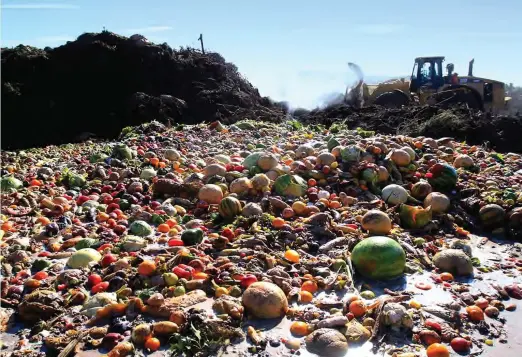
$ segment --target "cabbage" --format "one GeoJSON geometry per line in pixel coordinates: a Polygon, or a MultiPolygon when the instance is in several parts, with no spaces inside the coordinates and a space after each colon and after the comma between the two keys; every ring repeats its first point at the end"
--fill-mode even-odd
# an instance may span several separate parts
{"type": "Polygon", "coordinates": [[[85,202],[82,205],[83,208],[88,209],[94,208],[97,209],[100,204],[99,202],[93,200],[89,200],[85,202]]]}
{"type": "Polygon", "coordinates": [[[362,151],[358,146],[354,145],[350,145],[341,149],[341,157],[343,162],[359,162],[362,152],[362,151]]]}
{"type": "Polygon", "coordinates": [[[97,163],[102,162],[109,157],[108,156],[108,155],[102,153],[99,153],[91,155],[89,159],[90,163],[97,163]]]}
{"type": "Polygon", "coordinates": [[[297,175],[290,175],[286,174],[277,178],[274,184],[275,189],[276,193],[283,196],[287,196],[300,197],[305,195],[308,188],[307,182],[304,179],[297,175]]]}
{"type": "Polygon", "coordinates": [[[153,231],[152,227],[147,223],[146,222],[141,220],[138,220],[133,222],[130,226],[130,232],[138,236],[143,237],[151,235],[153,231]]]}
{"type": "Polygon", "coordinates": [[[157,173],[154,169],[150,168],[144,168],[141,173],[140,178],[145,180],[149,180],[156,176],[157,174],[157,173]]]}
{"type": "Polygon", "coordinates": [[[76,243],[75,248],[76,249],[78,250],[91,247],[93,245],[97,242],[97,240],[90,238],[85,238],[76,243]]]}
{"type": "Polygon", "coordinates": [[[91,318],[95,316],[97,311],[103,307],[110,304],[117,302],[117,297],[116,293],[108,293],[102,292],[90,297],[85,303],[82,308],[81,312],[91,318]]]}
{"type": "Polygon", "coordinates": [[[85,248],[77,251],[68,259],[67,264],[70,267],[74,269],[84,268],[88,267],[92,263],[96,263],[101,260],[102,256],[99,252],[91,248],[85,248]]]}
{"type": "Polygon", "coordinates": [[[131,235],[129,235],[125,237],[123,242],[122,247],[124,251],[131,252],[138,251],[147,246],[147,242],[143,239],[139,237],[131,235]]]}
{"type": "Polygon", "coordinates": [[[1,190],[4,191],[18,190],[18,189],[23,187],[23,183],[19,180],[12,176],[6,176],[8,177],[3,177],[1,181],[1,190]]]}
{"type": "Polygon", "coordinates": [[[252,168],[252,167],[256,166],[259,159],[263,153],[264,152],[255,152],[246,157],[242,163],[242,167],[243,166],[248,169],[252,168]]]}
{"type": "Polygon", "coordinates": [[[129,160],[133,158],[134,154],[133,152],[127,145],[123,144],[119,144],[115,146],[114,147],[112,153],[113,157],[125,160],[127,159],[129,160]]]}

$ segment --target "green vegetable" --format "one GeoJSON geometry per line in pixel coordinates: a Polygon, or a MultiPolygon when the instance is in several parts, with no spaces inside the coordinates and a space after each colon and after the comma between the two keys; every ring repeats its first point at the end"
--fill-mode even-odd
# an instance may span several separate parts
{"type": "Polygon", "coordinates": [[[128,209],[131,205],[129,201],[125,199],[121,199],[119,202],[119,206],[122,211],[124,211],[128,209]]]}
{"type": "Polygon", "coordinates": [[[404,228],[418,229],[423,227],[427,225],[432,219],[432,211],[431,206],[426,209],[419,206],[415,207],[404,204],[401,204],[399,208],[399,213],[401,224],[404,228]]]}
{"type": "Polygon", "coordinates": [[[202,230],[198,229],[188,229],[183,232],[181,236],[181,239],[185,245],[189,246],[198,244],[202,242],[204,235],[202,230]]]}
{"type": "Polygon", "coordinates": [[[151,226],[146,222],[141,220],[137,220],[132,223],[129,228],[131,233],[138,236],[143,237],[150,236],[153,232],[153,230],[151,226]]]}
{"type": "Polygon", "coordinates": [[[96,263],[100,261],[102,257],[99,252],[91,248],[84,248],[76,252],[68,259],[67,264],[70,267],[74,269],[84,268],[88,267],[92,263],[96,263]]]}
{"type": "Polygon", "coordinates": [[[340,143],[336,138],[332,137],[327,143],[327,147],[329,151],[332,151],[332,149],[338,146],[340,146],[340,143]]]}
{"type": "Polygon", "coordinates": [[[143,169],[140,175],[140,178],[144,180],[149,180],[156,176],[157,174],[157,173],[154,169],[150,168],[146,168],[144,169],[143,169]]]}
{"type": "Polygon", "coordinates": [[[90,238],[84,238],[75,245],[75,249],[79,250],[85,248],[89,248],[94,245],[97,241],[97,240],[90,238]]]}
{"type": "Polygon", "coordinates": [[[108,155],[102,153],[99,153],[91,155],[89,159],[90,163],[97,163],[102,162],[109,157],[108,156],[108,155]]]}
{"type": "Polygon", "coordinates": [[[308,188],[307,182],[304,179],[297,175],[293,175],[285,174],[277,178],[274,184],[275,191],[278,195],[287,196],[300,197],[305,195],[308,188]]]}
{"type": "Polygon", "coordinates": [[[361,148],[355,145],[351,145],[346,147],[342,148],[341,153],[341,157],[343,162],[359,162],[362,152],[361,148]]]}
{"type": "Polygon", "coordinates": [[[133,151],[126,145],[124,144],[119,144],[114,147],[112,152],[112,156],[119,159],[128,160],[132,159],[134,155],[133,151]]]}
{"type": "Polygon", "coordinates": [[[46,259],[37,259],[33,262],[32,267],[32,269],[38,271],[44,270],[52,265],[52,263],[50,260],[46,259]]]}
{"type": "Polygon", "coordinates": [[[131,252],[138,251],[147,246],[147,242],[143,239],[139,237],[131,235],[129,235],[124,238],[122,246],[123,250],[127,252],[131,252]]]}
{"type": "Polygon", "coordinates": [[[383,280],[396,278],[402,275],[405,268],[406,260],[406,256],[402,247],[394,240],[390,238],[382,236],[374,236],[363,240],[356,245],[351,254],[351,258],[357,271],[362,275],[366,277],[379,280],[383,280]]]}
{"type": "Polygon", "coordinates": [[[12,176],[4,176],[1,181],[1,190],[5,192],[6,191],[18,190],[18,189],[23,187],[23,183],[19,180],[12,176]]]}
{"type": "Polygon", "coordinates": [[[255,152],[246,157],[242,163],[242,167],[243,166],[248,169],[252,168],[252,167],[256,166],[259,159],[263,153],[264,152],[255,152]]]}

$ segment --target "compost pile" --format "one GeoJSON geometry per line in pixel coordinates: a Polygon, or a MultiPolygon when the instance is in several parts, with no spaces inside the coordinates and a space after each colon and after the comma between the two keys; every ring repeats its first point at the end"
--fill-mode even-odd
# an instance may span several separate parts
{"type": "Polygon", "coordinates": [[[522,299],[522,220],[522,158],[519,154],[499,152],[446,138],[414,137],[376,134],[360,128],[309,126],[293,120],[278,124],[260,121],[242,120],[229,125],[216,121],[209,124],[167,126],[157,121],[125,129],[116,141],[95,141],[0,153],[2,161],[0,236],[2,354],[8,356],[89,356],[105,354],[111,357],[148,354],[182,356],[292,354],[330,356],[450,356],[450,351],[478,356],[488,349],[497,354],[504,342],[516,349],[516,330],[507,328],[518,316],[516,301],[522,299]],[[499,245],[486,236],[512,240],[499,245]],[[488,255],[485,246],[494,244],[495,256],[488,255]]]}
{"type": "Polygon", "coordinates": [[[450,136],[456,139],[478,145],[486,143],[496,150],[503,152],[508,151],[522,153],[522,143],[518,138],[518,134],[522,129],[522,118],[519,114],[515,115],[495,115],[479,111],[471,110],[466,107],[443,108],[435,106],[410,106],[399,108],[385,108],[378,106],[373,106],[357,108],[344,104],[336,104],[322,109],[299,113],[298,119],[306,123],[322,124],[327,127],[344,124],[351,128],[359,127],[380,133],[389,134],[399,134],[411,136],[427,136],[435,138],[440,138],[450,136]]]}
{"type": "Polygon", "coordinates": [[[101,33],[86,33],[60,47],[41,49],[22,45],[2,51],[2,148],[22,148],[71,142],[90,133],[102,138],[115,138],[124,127],[149,122],[154,119],[166,122],[196,123],[219,119],[226,123],[245,117],[245,110],[252,119],[278,120],[281,112],[268,98],[261,97],[256,89],[238,73],[237,68],[216,53],[203,54],[199,51],[188,48],[174,50],[166,44],[157,45],[144,41],[138,35],[129,38],[105,31],[101,33]]]}

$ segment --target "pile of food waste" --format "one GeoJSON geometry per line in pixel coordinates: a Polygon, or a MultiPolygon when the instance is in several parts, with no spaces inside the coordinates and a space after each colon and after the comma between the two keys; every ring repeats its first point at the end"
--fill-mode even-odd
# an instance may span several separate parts
{"type": "Polygon", "coordinates": [[[243,120],[230,125],[219,123],[169,127],[157,122],[126,128],[117,141],[94,141],[1,153],[1,327],[1,356],[106,356],[113,357],[150,355],[195,356],[237,356],[258,355],[440,357],[455,355],[517,355],[522,347],[519,330],[521,318],[517,304],[522,298],[522,155],[498,152],[446,138],[394,136],[336,127],[335,131],[290,120],[280,124],[243,120]]]}

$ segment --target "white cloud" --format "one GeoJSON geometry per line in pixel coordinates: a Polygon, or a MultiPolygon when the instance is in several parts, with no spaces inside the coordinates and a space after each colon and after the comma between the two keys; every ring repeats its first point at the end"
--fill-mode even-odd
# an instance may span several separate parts
{"type": "Polygon", "coordinates": [[[80,6],[69,4],[47,3],[27,3],[25,4],[5,4],[0,7],[3,9],[76,9],[80,6]]]}
{"type": "Polygon", "coordinates": [[[137,33],[142,34],[151,33],[155,33],[169,31],[173,29],[171,26],[151,26],[147,27],[130,29],[128,29],[124,30],[125,33],[135,34],[137,33]]]}
{"type": "Polygon", "coordinates": [[[399,32],[403,30],[407,26],[400,24],[366,24],[364,25],[360,25],[355,27],[355,31],[361,33],[371,35],[381,35],[399,32]]]}

